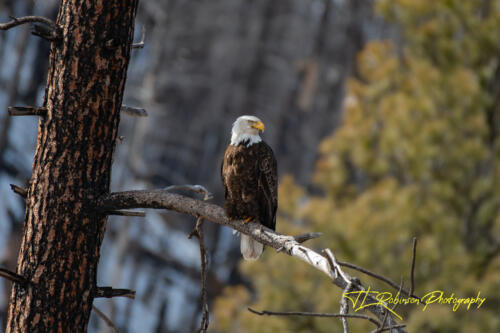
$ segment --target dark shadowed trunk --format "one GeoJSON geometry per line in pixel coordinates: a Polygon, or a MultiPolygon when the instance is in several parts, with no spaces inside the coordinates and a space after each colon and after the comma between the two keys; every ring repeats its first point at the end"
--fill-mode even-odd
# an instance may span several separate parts
{"type": "Polygon", "coordinates": [[[93,1],[63,0],[56,20],[63,32],[62,40],[52,44],[45,100],[46,116],[40,119],[36,152],[26,204],[24,234],[18,260],[17,272],[30,282],[26,287],[15,283],[12,292],[6,332],[84,332],[86,328],[96,290],[96,272],[99,256],[99,251],[106,224],[106,215],[98,212],[93,207],[95,198],[109,191],[112,157],[119,120],[119,112],[122,100],[137,4],[137,0],[126,1],[110,0],[93,1]]]}

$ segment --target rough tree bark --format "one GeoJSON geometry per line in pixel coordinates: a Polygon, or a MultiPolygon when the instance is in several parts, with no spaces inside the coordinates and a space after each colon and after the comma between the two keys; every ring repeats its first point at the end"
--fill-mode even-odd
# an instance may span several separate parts
{"type": "Polygon", "coordinates": [[[101,0],[97,1],[63,0],[58,14],[57,23],[62,29],[62,40],[53,43],[50,56],[50,64],[44,104],[48,111],[46,116],[40,119],[36,151],[26,205],[24,233],[16,271],[31,283],[24,285],[15,283],[12,291],[6,332],[82,332],[86,329],[96,291],[96,274],[100,247],[106,224],[106,215],[92,208],[97,197],[109,192],[112,157],[116,137],[133,33],[137,1],[101,0]]]}

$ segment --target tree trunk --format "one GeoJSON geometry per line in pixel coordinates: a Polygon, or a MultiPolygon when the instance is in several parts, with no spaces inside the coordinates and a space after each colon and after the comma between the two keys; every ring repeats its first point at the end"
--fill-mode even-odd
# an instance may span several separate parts
{"type": "Polygon", "coordinates": [[[15,284],[12,290],[7,327],[7,332],[85,332],[96,291],[96,274],[99,256],[99,251],[106,225],[106,215],[93,208],[96,197],[109,192],[112,157],[119,120],[119,112],[122,100],[133,32],[137,1],[102,0],[98,1],[62,0],[57,20],[63,32],[63,39],[52,45],[48,78],[44,105],[48,111],[46,116],[40,119],[36,152],[26,204],[24,233],[16,271],[32,283],[26,286],[15,284]]]}

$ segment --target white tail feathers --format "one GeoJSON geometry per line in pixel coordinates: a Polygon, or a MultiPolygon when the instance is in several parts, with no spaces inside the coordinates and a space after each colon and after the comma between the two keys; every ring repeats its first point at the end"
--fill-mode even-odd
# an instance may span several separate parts
{"type": "Polygon", "coordinates": [[[263,251],[264,246],[260,243],[254,240],[250,237],[246,235],[242,234],[241,235],[241,242],[240,249],[241,247],[241,252],[245,260],[255,260],[259,258],[263,251]]]}

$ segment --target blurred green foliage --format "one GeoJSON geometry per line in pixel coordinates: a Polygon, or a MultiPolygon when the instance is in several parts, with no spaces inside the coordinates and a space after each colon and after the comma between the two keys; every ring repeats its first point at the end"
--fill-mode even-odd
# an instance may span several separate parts
{"type": "MultiPolygon", "coordinates": [[[[408,288],[412,236],[418,237],[416,277],[418,295],[437,290],[460,297],[475,297],[479,290],[487,299],[480,309],[452,311],[450,306],[430,305],[425,312],[419,306],[401,306],[397,309],[403,316],[410,332],[500,332],[500,158],[500,0],[383,0],[376,2],[376,10],[385,19],[395,24],[400,35],[393,40],[405,40],[401,45],[387,41],[375,41],[368,43],[357,59],[356,76],[347,82],[343,123],[320,147],[320,157],[314,177],[315,183],[325,194],[313,197],[294,183],[291,177],[281,178],[278,231],[295,235],[307,231],[322,231],[324,235],[308,244],[316,249],[330,247],[340,260],[351,262],[382,274],[397,282],[403,277],[408,288]]],[[[257,263],[242,262],[239,269],[251,279],[256,291],[254,298],[243,286],[229,287],[215,303],[214,330],[218,332],[333,332],[341,328],[338,319],[293,317],[258,317],[246,311],[247,305],[260,310],[338,312],[341,292],[324,276],[303,263],[268,249],[257,263]]],[[[356,272],[350,272],[375,290],[386,291],[388,287],[356,272]]],[[[363,332],[374,328],[370,323],[350,320],[352,332],[363,332]]]]}

